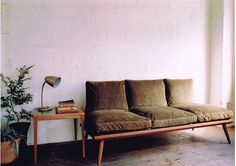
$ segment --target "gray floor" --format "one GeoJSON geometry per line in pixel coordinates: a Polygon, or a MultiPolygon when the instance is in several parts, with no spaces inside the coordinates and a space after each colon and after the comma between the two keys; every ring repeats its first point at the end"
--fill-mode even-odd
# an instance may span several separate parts
{"type": "MultiPolygon", "coordinates": [[[[109,141],[105,142],[104,154],[102,162],[102,166],[169,166],[167,165],[176,166],[234,166],[235,156],[234,151],[235,147],[234,136],[234,128],[229,128],[229,131],[232,143],[228,144],[221,126],[211,127],[198,129],[173,132],[165,133],[155,136],[149,136],[109,141]]],[[[39,146],[39,156],[37,165],[42,166],[50,165],[51,166],[58,165],[67,166],[96,166],[98,146],[96,142],[89,140],[87,146],[87,156],[85,160],[81,158],[81,143],[69,143],[45,145],[39,146]]],[[[19,161],[14,164],[16,165],[33,165],[33,153],[32,148],[24,153],[19,161]]]]}

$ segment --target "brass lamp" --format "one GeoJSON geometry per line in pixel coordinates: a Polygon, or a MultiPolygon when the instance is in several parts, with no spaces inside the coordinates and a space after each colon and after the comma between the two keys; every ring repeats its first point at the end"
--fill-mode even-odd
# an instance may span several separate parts
{"type": "Polygon", "coordinates": [[[41,93],[41,107],[38,108],[38,111],[43,112],[52,110],[53,109],[48,106],[43,106],[43,92],[44,86],[46,83],[50,85],[50,86],[54,88],[58,86],[61,80],[61,78],[56,76],[46,76],[45,79],[45,81],[42,86],[41,93]]]}

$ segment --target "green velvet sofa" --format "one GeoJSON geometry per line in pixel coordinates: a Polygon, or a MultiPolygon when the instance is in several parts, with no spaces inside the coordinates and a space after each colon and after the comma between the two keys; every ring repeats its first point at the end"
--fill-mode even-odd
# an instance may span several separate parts
{"type": "Polygon", "coordinates": [[[166,132],[187,129],[191,129],[216,125],[222,125],[229,144],[230,142],[230,138],[228,134],[226,124],[232,123],[233,115],[233,111],[216,106],[193,103],[193,81],[190,79],[162,79],[158,80],[135,80],[113,81],[86,81],[86,107],[85,116],[86,140],[89,134],[94,140],[99,142],[98,162],[97,165],[101,165],[103,150],[105,140],[115,139],[147,135],[153,135],[162,132],[166,132]]]}

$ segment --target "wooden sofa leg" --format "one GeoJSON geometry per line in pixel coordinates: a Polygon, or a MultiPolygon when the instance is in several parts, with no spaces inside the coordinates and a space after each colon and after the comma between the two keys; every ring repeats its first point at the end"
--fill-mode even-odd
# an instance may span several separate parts
{"type": "Polygon", "coordinates": [[[103,153],[104,141],[105,140],[101,140],[99,143],[99,150],[98,157],[97,166],[101,166],[102,157],[103,153]]]}
{"type": "Polygon", "coordinates": [[[194,128],[192,128],[192,131],[194,131],[194,128]]]}
{"type": "Polygon", "coordinates": [[[224,130],[224,132],[226,136],[228,142],[230,145],[231,142],[227,128],[226,124],[222,124],[222,126],[224,130]]]}

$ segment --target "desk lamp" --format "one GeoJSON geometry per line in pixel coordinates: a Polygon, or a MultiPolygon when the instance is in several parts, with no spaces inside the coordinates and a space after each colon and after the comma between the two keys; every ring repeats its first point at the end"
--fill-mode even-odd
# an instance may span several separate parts
{"type": "Polygon", "coordinates": [[[58,86],[61,80],[61,78],[56,76],[47,76],[46,75],[45,80],[42,86],[41,93],[41,107],[38,108],[38,111],[43,112],[49,111],[53,109],[52,108],[48,106],[43,106],[43,92],[44,86],[46,83],[52,87],[54,88],[58,86]]]}

